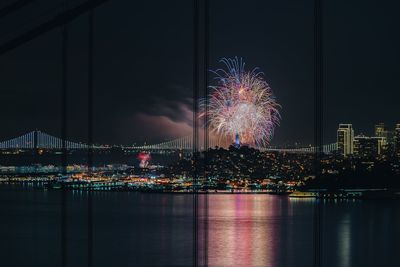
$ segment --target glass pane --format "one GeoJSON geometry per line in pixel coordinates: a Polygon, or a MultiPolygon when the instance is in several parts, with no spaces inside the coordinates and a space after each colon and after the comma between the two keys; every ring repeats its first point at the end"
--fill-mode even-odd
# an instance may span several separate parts
{"type": "Polygon", "coordinates": [[[396,154],[396,126],[399,117],[393,111],[397,109],[397,90],[395,85],[399,82],[398,68],[395,67],[399,57],[398,51],[399,39],[393,34],[397,29],[399,21],[396,11],[399,5],[393,2],[383,4],[372,1],[355,1],[351,3],[344,1],[324,1],[324,40],[326,103],[324,138],[328,143],[337,142],[337,152],[326,157],[324,179],[317,182],[317,186],[328,189],[331,196],[323,202],[323,266],[397,266],[396,247],[400,234],[396,226],[399,221],[399,212],[394,193],[398,187],[398,158],[396,154]]]}
{"type": "MultiPolygon", "coordinates": [[[[175,145],[183,145],[180,139],[192,140],[192,105],[193,101],[192,80],[193,51],[192,36],[192,1],[151,1],[149,2],[111,2],[97,9],[95,19],[94,137],[96,143],[113,147],[105,149],[96,149],[94,157],[95,168],[98,168],[97,176],[103,179],[107,186],[101,186],[92,193],[93,207],[93,223],[94,266],[119,265],[160,266],[190,266],[193,262],[193,196],[189,194],[175,194],[168,191],[174,181],[167,171],[169,165],[179,160],[186,152],[175,145]],[[121,187],[114,190],[109,190],[110,183],[122,183],[121,187]]],[[[186,149],[190,149],[192,145],[186,143],[186,149]]]]}
{"type": "Polygon", "coordinates": [[[322,266],[395,266],[396,242],[400,237],[400,230],[396,228],[400,213],[393,199],[399,196],[400,121],[396,118],[398,73],[397,3],[381,5],[370,1],[260,1],[256,0],[184,1],[103,1],[52,1],[48,0],[28,1],[7,0],[0,3],[0,81],[1,93],[0,118],[3,126],[0,133],[0,262],[5,266],[109,266],[113,265],[162,266],[312,266],[322,254],[322,266]],[[317,155],[319,104],[324,107],[320,175],[317,155]],[[318,103],[318,88],[319,70],[323,77],[323,103],[318,103]],[[321,33],[318,22],[318,3],[323,3],[321,33]],[[67,24],[67,36],[63,34],[63,19],[67,24]],[[35,27],[47,21],[51,22],[40,28],[35,27]]]}
{"type": "Polygon", "coordinates": [[[208,262],[210,266],[291,266],[295,264],[311,267],[313,258],[313,218],[315,199],[289,197],[290,192],[297,189],[296,185],[308,177],[314,175],[312,146],[314,141],[314,62],[313,1],[210,1],[210,65],[209,82],[211,86],[209,99],[210,107],[209,138],[227,136],[228,140],[223,149],[213,149],[208,152],[206,169],[210,173],[207,178],[211,188],[209,195],[200,197],[201,226],[207,233],[202,248],[207,251],[208,262]],[[260,102],[252,94],[262,98],[267,89],[260,87],[261,81],[266,81],[271,89],[276,101],[279,105],[280,125],[275,126],[273,137],[263,131],[271,126],[265,119],[274,115],[271,102],[260,102]],[[231,70],[245,61],[244,69],[231,70]],[[256,82],[246,82],[248,73],[256,82]],[[223,62],[222,58],[228,58],[227,67],[223,62]],[[256,72],[251,72],[255,68],[259,68],[256,72]],[[234,91],[238,89],[237,98],[234,91]],[[215,109],[220,111],[214,115],[215,109]],[[263,72],[257,76],[257,71],[263,72]],[[253,124],[247,127],[249,121],[253,124]],[[258,113],[263,120],[259,120],[258,113]]]}
{"type": "Polygon", "coordinates": [[[55,143],[50,140],[46,143],[38,142],[41,131],[60,137],[60,113],[59,104],[61,99],[59,53],[60,45],[59,32],[51,32],[33,41],[29,45],[20,47],[8,53],[1,56],[0,66],[2,78],[0,82],[1,92],[0,118],[2,122],[2,127],[0,133],[0,177],[1,181],[0,190],[0,213],[2,214],[0,222],[0,249],[2,257],[1,264],[5,266],[30,266],[34,265],[49,266],[58,266],[61,261],[61,231],[60,224],[61,220],[60,205],[61,200],[59,192],[44,190],[44,185],[57,174],[61,159],[60,155],[45,145],[55,143]]]}

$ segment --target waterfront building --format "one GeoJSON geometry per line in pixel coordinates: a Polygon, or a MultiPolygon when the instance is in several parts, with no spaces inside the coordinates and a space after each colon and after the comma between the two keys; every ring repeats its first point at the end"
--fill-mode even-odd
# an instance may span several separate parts
{"type": "Polygon", "coordinates": [[[385,129],[385,127],[384,123],[379,123],[375,125],[375,136],[380,137],[388,137],[386,136],[387,132],[385,129]]]}
{"type": "Polygon", "coordinates": [[[339,127],[337,132],[337,136],[338,152],[345,157],[353,154],[354,150],[353,140],[354,138],[354,131],[352,127],[352,124],[339,124],[339,127]]]}
{"type": "Polygon", "coordinates": [[[381,146],[381,150],[382,148],[381,154],[383,151],[387,151],[389,148],[389,140],[391,137],[391,132],[386,129],[384,123],[379,123],[375,125],[375,135],[373,136],[378,137],[383,139],[380,140],[381,146]]]}
{"type": "Polygon", "coordinates": [[[359,135],[355,137],[354,138],[354,154],[359,157],[366,158],[370,158],[375,157],[382,154],[384,150],[386,143],[386,139],[385,137],[381,137],[373,136],[375,137],[370,137],[363,135],[359,135]]]}

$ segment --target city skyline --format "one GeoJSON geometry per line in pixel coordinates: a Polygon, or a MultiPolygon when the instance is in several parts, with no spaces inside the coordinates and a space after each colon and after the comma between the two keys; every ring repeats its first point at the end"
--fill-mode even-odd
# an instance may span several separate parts
{"type": "MultiPolygon", "coordinates": [[[[380,122],[374,125],[370,130],[364,131],[353,128],[353,123],[339,123],[339,129],[335,132],[336,134],[334,142],[337,143],[339,142],[339,138],[338,133],[341,129],[341,127],[350,127],[351,134],[346,138],[351,138],[346,142],[348,147],[350,140],[354,140],[355,137],[383,137],[387,138],[388,133],[394,140],[400,131],[400,123],[395,123],[393,127],[389,128],[386,124],[380,122]],[[377,127],[383,127],[378,130],[377,131],[377,127]],[[380,133],[376,132],[380,131],[380,133]]],[[[128,146],[137,145],[149,145],[153,144],[156,145],[157,143],[145,142],[138,142],[134,140],[130,142],[122,144],[123,143],[105,143],[101,144],[95,140],[94,145],[119,146],[124,145],[128,146]]],[[[310,143],[303,143],[295,142],[291,144],[287,142],[283,144],[271,144],[270,147],[294,147],[300,145],[309,146],[314,144],[310,143]]],[[[4,139],[0,139],[0,143],[21,136],[32,134],[35,132],[39,132],[46,133],[44,130],[35,128],[37,129],[31,131],[25,132],[21,132],[16,136],[12,136],[8,138],[4,139]]],[[[159,143],[162,143],[182,139],[188,139],[193,138],[193,134],[185,136],[178,136],[174,139],[167,139],[159,143]]],[[[75,139],[67,138],[66,142],[73,142],[77,144],[83,144],[86,142],[83,140],[79,140],[75,139]]],[[[325,144],[329,144],[333,142],[327,140],[323,140],[325,144]]],[[[346,154],[351,154],[354,152],[349,150],[346,154]]],[[[200,131],[203,135],[204,129],[200,129],[199,133],[200,131]]],[[[201,136],[198,140],[201,140],[205,137],[201,136]]],[[[231,144],[234,144],[233,140],[231,144]]]]}
{"type": "Polygon", "coordinates": [[[372,156],[370,157],[375,157],[379,155],[386,154],[400,155],[400,123],[395,124],[393,128],[389,128],[383,123],[379,123],[374,125],[374,134],[370,135],[366,135],[362,132],[356,133],[352,124],[339,124],[337,132],[337,142],[338,152],[345,157],[355,155],[365,157],[372,156]]]}

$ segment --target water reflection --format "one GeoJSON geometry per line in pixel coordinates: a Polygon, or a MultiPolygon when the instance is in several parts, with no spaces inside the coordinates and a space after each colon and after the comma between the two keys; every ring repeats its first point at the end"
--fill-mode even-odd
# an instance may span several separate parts
{"type": "MultiPolygon", "coordinates": [[[[299,263],[311,264],[311,245],[310,240],[306,239],[293,241],[292,237],[296,231],[308,232],[309,236],[312,236],[312,225],[311,216],[308,216],[308,220],[300,222],[295,221],[296,214],[293,205],[304,204],[300,202],[292,202],[286,197],[280,197],[264,195],[210,195],[209,200],[208,223],[208,260],[209,266],[289,266],[294,264],[295,260],[286,258],[290,255],[303,251],[302,259],[296,261],[299,263]]],[[[302,210],[306,214],[311,215],[309,211],[302,210]]],[[[200,246],[201,250],[206,248],[200,246]]]]}
{"type": "Polygon", "coordinates": [[[323,267],[336,267],[361,266],[365,267],[384,266],[398,266],[397,251],[397,245],[400,238],[400,228],[397,226],[400,219],[400,208],[398,201],[388,200],[360,201],[362,200],[344,200],[336,202],[330,201],[325,201],[323,208],[323,267]]]}
{"type": "MultiPolygon", "coordinates": [[[[207,255],[209,266],[216,267],[233,266],[270,266],[276,267],[297,266],[312,266],[313,254],[313,216],[315,199],[295,199],[286,197],[266,195],[255,195],[213,194],[208,196],[208,214],[204,213],[204,195],[199,196],[200,210],[198,253],[202,256],[199,266],[203,265],[207,255]],[[208,222],[208,240],[206,246],[201,238],[205,236],[205,222],[208,222]]],[[[93,221],[94,265],[99,267],[106,266],[193,266],[193,228],[193,194],[146,194],[130,192],[94,192],[92,196],[93,200],[93,221]]],[[[398,266],[398,243],[400,239],[400,204],[396,201],[329,201],[323,202],[323,267],[398,266]]],[[[19,188],[0,189],[0,236],[1,266],[59,266],[61,261],[60,216],[61,198],[59,190],[30,190],[19,188]]],[[[67,191],[67,255],[70,266],[87,266],[87,192],[67,191]]]]}
{"type": "Polygon", "coordinates": [[[350,267],[350,245],[351,235],[349,219],[349,214],[345,214],[345,216],[339,221],[338,230],[338,247],[339,249],[338,266],[343,267],[350,267]]]}

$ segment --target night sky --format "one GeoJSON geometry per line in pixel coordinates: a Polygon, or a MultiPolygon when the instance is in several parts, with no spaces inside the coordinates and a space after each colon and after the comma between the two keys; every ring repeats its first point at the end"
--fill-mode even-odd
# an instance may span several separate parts
{"type": "MultiPolygon", "coordinates": [[[[133,1],[111,0],[95,10],[94,125],[94,140],[98,143],[130,144],[134,142],[158,142],[191,134],[193,42],[192,37],[192,2],[187,0],[173,1],[133,1]]],[[[250,1],[210,0],[210,68],[220,67],[218,60],[223,57],[243,57],[248,68],[260,67],[282,107],[282,121],[276,132],[272,143],[279,145],[297,142],[308,144],[313,141],[314,101],[314,79],[313,0],[250,1]]],[[[372,134],[374,123],[383,122],[393,129],[395,123],[400,123],[400,117],[398,105],[400,96],[399,86],[400,82],[399,54],[400,40],[398,32],[400,3],[393,1],[352,0],[325,1],[324,12],[325,107],[325,143],[335,142],[338,123],[353,123],[356,133],[372,134]]],[[[55,29],[0,57],[0,82],[1,94],[0,117],[1,122],[0,141],[36,129],[59,136],[61,129],[61,30],[55,29]]],[[[70,140],[85,141],[87,137],[87,82],[88,16],[84,15],[69,24],[68,65],[68,135],[70,140]]],[[[55,1],[38,1],[12,16],[0,20],[0,43],[47,18],[42,14],[54,14],[58,5],[55,1]]],[[[3,1],[0,8],[11,2],[3,1]]]]}

